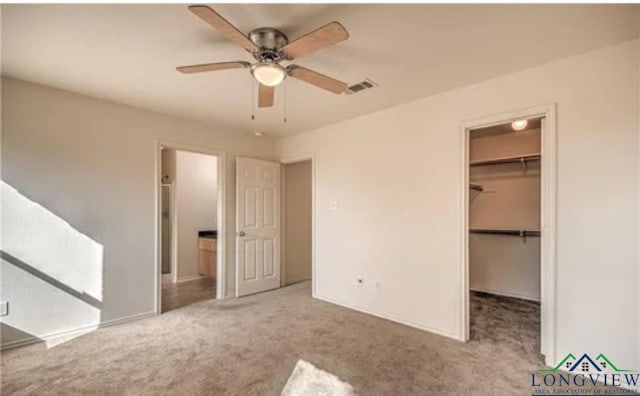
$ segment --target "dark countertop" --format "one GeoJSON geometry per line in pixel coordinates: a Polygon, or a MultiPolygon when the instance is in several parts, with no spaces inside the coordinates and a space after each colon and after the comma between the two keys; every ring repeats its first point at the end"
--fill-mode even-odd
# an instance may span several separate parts
{"type": "Polygon", "coordinates": [[[205,238],[216,239],[217,237],[217,231],[215,230],[207,230],[203,231],[199,231],[197,235],[201,238],[205,238]]]}

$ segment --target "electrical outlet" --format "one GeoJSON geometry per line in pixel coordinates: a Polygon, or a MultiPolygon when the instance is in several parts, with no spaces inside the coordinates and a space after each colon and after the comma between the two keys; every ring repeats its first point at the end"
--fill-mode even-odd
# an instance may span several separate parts
{"type": "Polygon", "coordinates": [[[0,303],[0,316],[7,316],[9,313],[9,305],[8,301],[3,301],[1,302],[0,303]]]}
{"type": "Polygon", "coordinates": [[[331,210],[335,210],[334,211],[338,209],[338,201],[334,200],[333,200],[329,202],[329,206],[331,210]]]}
{"type": "Polygon", "coordinates": [[[379,280],[375,280],[374,284],[375,288],[376,291],[380,291],[381,287],[381,282],[379,280]]]}
{"type": "Polygon", "coordinates": [[[364,286],[364,279],[363,277],[360,277],[356,278],[356,280],[357,286],[361,286],[360,287],[364,286]]]}

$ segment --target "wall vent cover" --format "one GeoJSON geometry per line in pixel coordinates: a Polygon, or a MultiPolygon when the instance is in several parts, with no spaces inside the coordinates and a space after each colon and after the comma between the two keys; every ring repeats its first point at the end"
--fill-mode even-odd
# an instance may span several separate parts
{"type": "Polygon", "coordinates": [[[349,94],[354,94],[373,88],[377,86],[377,84],[371,80],[367,78],[367,79],[359,83],[354,84],[348,87],[346,93],[349,94]]]}

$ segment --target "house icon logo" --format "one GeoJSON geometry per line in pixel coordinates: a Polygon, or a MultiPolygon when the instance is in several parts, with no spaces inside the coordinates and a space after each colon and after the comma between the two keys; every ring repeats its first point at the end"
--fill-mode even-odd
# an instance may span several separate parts
{"type": "Polygon", "coordinates": [[[531,374],[531,385],[536,395],[547,392],[562,393],[562,389],[567,387],[580,388],[597,385],[598,383],[606,387],[624,388],[628,390],[638,390],[640,386],[640,373],[635,370],[619,369],[611,360],[601,353],[594,358],[588,354],[584,353],[578,359],[575,354],[569,353],[554,367],[550,369],[539,370],[531,374]]]}
{"type": "Polygon", "coordinates": [[[554,368],[546,370],[539,370],[539,372],[556,372],[560,370],[576,373],[581,373],[620,372],[631,372],[634,370],[626,370],[620,369],[613,364],[605,355],[601,353],[594,359],[585,353],[578,360],[572,353],[568,353],[554,368]]]}

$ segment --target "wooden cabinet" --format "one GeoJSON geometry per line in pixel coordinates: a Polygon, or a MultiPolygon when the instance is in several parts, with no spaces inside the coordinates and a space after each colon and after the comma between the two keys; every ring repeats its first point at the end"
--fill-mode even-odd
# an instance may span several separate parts
{"type": "Polygon", "coordinates": [[[199,238],[198,270],[199,274],[202,275],[214,278],[216,277],[217,269],[217,239],[211,238],[199,238]]]}

